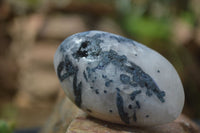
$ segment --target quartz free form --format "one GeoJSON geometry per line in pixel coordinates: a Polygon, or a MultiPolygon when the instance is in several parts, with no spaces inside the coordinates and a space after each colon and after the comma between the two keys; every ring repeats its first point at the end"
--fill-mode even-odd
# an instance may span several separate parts
{"type": "Polygon", "coordinates": [[[163,56],[151,49],[135,41],[111,33],[100,31],[89,31],[75,34],[65,39],[58,48],[55,54],[54,61],[54,67],[63,89],[68,97],[80,108],[90,115],[103,120],[121,124],[143,126],[148,126],[162,124],[170,122],[177,118],[181,113],[184,103],[184,93],[181,81],[175,69],[163,56]]]}

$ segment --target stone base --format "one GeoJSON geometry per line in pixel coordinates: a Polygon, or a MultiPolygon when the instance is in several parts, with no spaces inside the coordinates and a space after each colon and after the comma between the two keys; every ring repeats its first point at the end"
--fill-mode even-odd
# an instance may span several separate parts
{"type": "Polygon", "coordinates": [[[110,123],[103,121],[87,116],[82,115],[77,117],[70,124],[66,133],[131,133],[129,132],[138,133],[200,133],[199,127],[193,122],[188,118],[186,116],[182,115],[177,119],[173,122],[167,124],[151,127],[131,127],[115,124],[110,123]]]}

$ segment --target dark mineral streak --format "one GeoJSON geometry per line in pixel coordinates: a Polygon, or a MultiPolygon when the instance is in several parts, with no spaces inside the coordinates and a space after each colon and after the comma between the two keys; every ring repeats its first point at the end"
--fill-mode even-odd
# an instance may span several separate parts
{"type": "MultiPolygon", "coordinates": [[[[82,58],[96,59],[95,63],[98,64],[94,67],[87,66],[85,71],[83,71],[83,75],[87,83],[89,81],[96,82],[97,78],[93,79],[95,78],[91,75],[96,75],[96,70],[105,70],[110,63],[123,72],[119,77],[122,84],[129,85],[135,87],[139,86],[142,88],[146,88],[146,95],[150,97],[155,94],[162,103],[165,102],[165,92],[160,90],[154,80],[137,65],[129,60],[125,55],[119,55],[118,52],[111,49],[108,51],[103,51],[99,44],[103,43],[102,37],[109,37],[109,39],[115,39],[118,43],[123,43],[127,42],[135,45],[134,41],[120,36],[110,35],[106,33],[98,33],[91,37],[88,37],[89,32],[87,32],[80,34],[74,36],[79,38],[84,37],[83,41],[81,43],[79,48],[71,56],[78,61],[82,58]],[[87,71],[87,76],[86,74],[87,71]]],[[[73,85],[75,100],[76,105],[80,107],[81,105],[82,82],[77,83],[77,78],[78,68],[74,66],[66,54],[64,61],[61,61],[57,68],[58,76],[61,82],[65,79],[73,75],[74,76],[73,81],[73,85]]],[[[121,120],[128,124],[130,123],[130,119],[127,112],[125,112],[124,107],[124,101],[120,93],[121,92],[119,88],[116,88],[117,92],[116,99],[116,103],[119,114],[121,120]]],[[[140,102],[136,100],[134,109],[132,118],[136,123],[137,119],[136,114],[136,110],[141,108],[140,102]]],[[[102,78],[105,79],[105,86],[109,88],[111,82],[116,82],[111,79],[108,79],[108,76],[102,74],[102,78]]],[[[137,95],[141,94],[142,90],[136,90],[129,95],[131,100],[134,101],[137,95]]],[[[65,50],[62,50],[65,46],[61,46],[61,52],[65,53],[65,50]]],[[[128,108],[132,110],[132,105],[129,105],[128,108]]],[[[99,94],[99,90],[95,90],[96,94],[99,94]]],[[[104,90],[104,94],[108,92],[104,90]]],[[[157,72],[160,73],[159,69],[157,72]]],[[[67,40],[64,42],[67,43],[67,40]]],[[[64,43],[61,44],[64,45],[64,43]]]]}

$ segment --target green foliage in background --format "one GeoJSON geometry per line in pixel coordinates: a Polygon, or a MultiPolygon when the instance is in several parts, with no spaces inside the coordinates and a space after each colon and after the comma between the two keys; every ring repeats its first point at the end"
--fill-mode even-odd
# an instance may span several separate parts
{"type": "Polygon", "coordinates": [[[17,111],[15,106],[11,104],[6,104],[0,111],[0,133],[12,133],[15,127],[16,123],[17,111]]]}
{"type": "Polygon", "coordinates": [[[186,12],[182,12],[180,16],[182,20],[188,23],[192,26],[196,25],[195,24],[195,15],[192,13],[188,11],[184,11],[186,12]]]}
{"type": "Polygon", "coordinates": [[[14,128],[13,127],[12,123],[7,123],[6,121],[0,120],[0,133],[12,133],[14,128]]]}
{"type": "Polygon", "coordinates": [[[158,12],[159,9],[166,9],[160,4],[161,5],[155,3],[159,3],[157,2],[153,3],[156,5],[151,5],[153,4],[147,2],[141,3],[134,3],[134,1],[130,1],[130,0],[125,2],[120,0],[119,0],[116,4],[118,10],[121,18],[119,21],[125,31],[131,36],[140,40],[142,40],[147,43],[157,40],[168,40],[170,36],[171,31],[170,27],[171,27],[170,23],[171,17],[168,17],[165,10],[158,12]],[[152,6],[157,6],[158,9],[153,9],[155,10],[151,11],[151,7],[154,7],[152,6]]]}
{"type": "Polygon", "coordinates": [[[136,38],[141,39],[148,41],[156,40],[161,39],[167,40],[169,38],[170,32],[170,26],[168,22],[164,20],[157,20],[153,18],[149,17],[141,16],[135,16],[131,15],[133,16],[127,16],[124,20],[123,24],[124,28],[131,36],[135,36],[136,38]]]}
{"type": "Polygon", "coordinates": [[[118,18],[121,18],[118,21],[122,27],[131,37],[136,38],[143,41],[143,43],[151,43],[157,41],[170,41],[173,29],[173,24],[177,19],[181,19],[181,20],[186,22],[193,26],[195,25],[195,20],[196,16],[194,14],[190,9],[186,10],[181,10],[178,14],[177,12],[174,8],[174,6],[176,6],[173,2],[169,0],[161,1],[145,1],[126,0],[128,1],[121,0],[117,0],[116,3],[116,7],[119,15],[118,18]]]}

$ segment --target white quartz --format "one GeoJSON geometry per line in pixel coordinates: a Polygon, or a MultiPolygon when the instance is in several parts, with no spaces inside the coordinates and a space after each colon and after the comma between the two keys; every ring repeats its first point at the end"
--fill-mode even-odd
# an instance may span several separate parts
{"type": "Polygon", "coordinates": [[[176,119],[181,113],[184,103],[184,93],[181,81],[175,69],[165,58],[155,51],[135,41],[110,33],[99,31],[89,31],[72,35],[63,41],[56,51],[54,59],[54,66],[62,87],[69,98],[79,107],[91,116],[110,122],[131,125],[144,126],[148,126],[162,124],[170,122],[176,119]]]}

